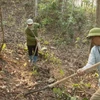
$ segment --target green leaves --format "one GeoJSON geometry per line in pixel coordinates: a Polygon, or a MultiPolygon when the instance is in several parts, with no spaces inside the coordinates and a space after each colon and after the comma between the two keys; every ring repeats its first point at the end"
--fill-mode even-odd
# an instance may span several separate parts
{"type": "Polygon", "coordinates": [[[77,100],[77,98],[75,97],[71,97],[71,99],[69,100],[77,100]]]}
{"type": "Polygon", "coordinates": [[[76,88],[80,88],[80,84],[73,84],[73,87],[76,88]]]}
{"type": "Polygon", "coordinates": [[[61,68],[60,73],[63,77],[64,73],[64,72],[61,68]]]}
{"type": "Polygon", "coordinates": [[[63,90],[59,88],[53,88],[53,92],[57,95],[57,100],[77,100],[77,97],[69,95],[69,94],[64,93],[64,90],[63,90]]]}
{"type": "Polygon", "coordinates": [[[4,43],[2,47],[2,51],[3,50],[6,48],[6,44],[4,43]]]}
{"type": "Polygon", "coordinates": [[[59,88],[53,88],[53,92],[59,95],[63,94],[62,93],[62,90],[59,88]]]}

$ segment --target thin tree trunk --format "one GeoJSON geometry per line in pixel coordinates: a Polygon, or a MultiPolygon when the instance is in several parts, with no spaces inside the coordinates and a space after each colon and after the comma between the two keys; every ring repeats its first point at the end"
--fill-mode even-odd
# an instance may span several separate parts
{"type": "Polygon", "coordinates": [[[65,1],[67,0],[63,0],[62,3],[62,9],[61,10],[63,16],[65,5],[65,1]]]}
{"type": "Polygon", "coordinates": [[[35,0],[35,19],[38,15],[38,0],[35,0]]]}
{"type": "Polygon", "coordinates": [[[0,56],[1,54],[2,49],[4,42],[4,33],[2,20],[2,10],[0,6],[0,16],[1,24],[2,36],[2,41],[0,49],[0,56]]]}
{"type": "Polygon", "coordinates": [[[65,3],[66,5],[66,0],[63,0],[62,2],[61,13],[62,14],[61,18],[63,21],[64,10],[65,12],[65,5],[66,7],[65,3]]]}
{"type": "Polygon", "coordinates": [[[96,15],[96,27],[100,27],[100,0],[97,0],[96,6],[97,4],[96,15]]]}

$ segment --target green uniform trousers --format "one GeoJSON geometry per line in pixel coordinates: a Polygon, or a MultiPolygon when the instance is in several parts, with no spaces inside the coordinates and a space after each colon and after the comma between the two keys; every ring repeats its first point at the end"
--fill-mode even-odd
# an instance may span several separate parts
{"type": "Polygon", "coordinates": [[[100,100],[100,87],[92,96],[90,99],[91,100],[100,100]]]}

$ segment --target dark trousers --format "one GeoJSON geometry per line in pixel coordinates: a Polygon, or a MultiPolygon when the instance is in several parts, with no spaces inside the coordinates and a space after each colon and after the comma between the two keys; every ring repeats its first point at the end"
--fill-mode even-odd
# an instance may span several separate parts
{"type": "Polygon", "coordinates": [[[34,46],[27,46],[28,48],[28,52],[29,56],[32,56],[34,51],[34,54],[35,52],[34,56],[38,56],[38,49],[37,45],[32,45],[34,46]]]}

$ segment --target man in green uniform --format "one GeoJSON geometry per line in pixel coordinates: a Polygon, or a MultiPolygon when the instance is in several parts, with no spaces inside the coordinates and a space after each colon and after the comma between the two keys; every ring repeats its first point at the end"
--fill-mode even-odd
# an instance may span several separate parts
{"type": "Polygon", "coordinates": [[[37,61],[38,57],[38,48],[37,44],[38,40],[38,35],[37,30],[39,26],[39,24],[35,23],[34,23],[32,19],[28,19],[27,22],[27,26],[25,30],[26,38],[27,38],[27,42],[28,52],[31,64],[31,65],[37,61]],[[34,53],[33,54],[33,52],[34,52],[34,53]]]}

